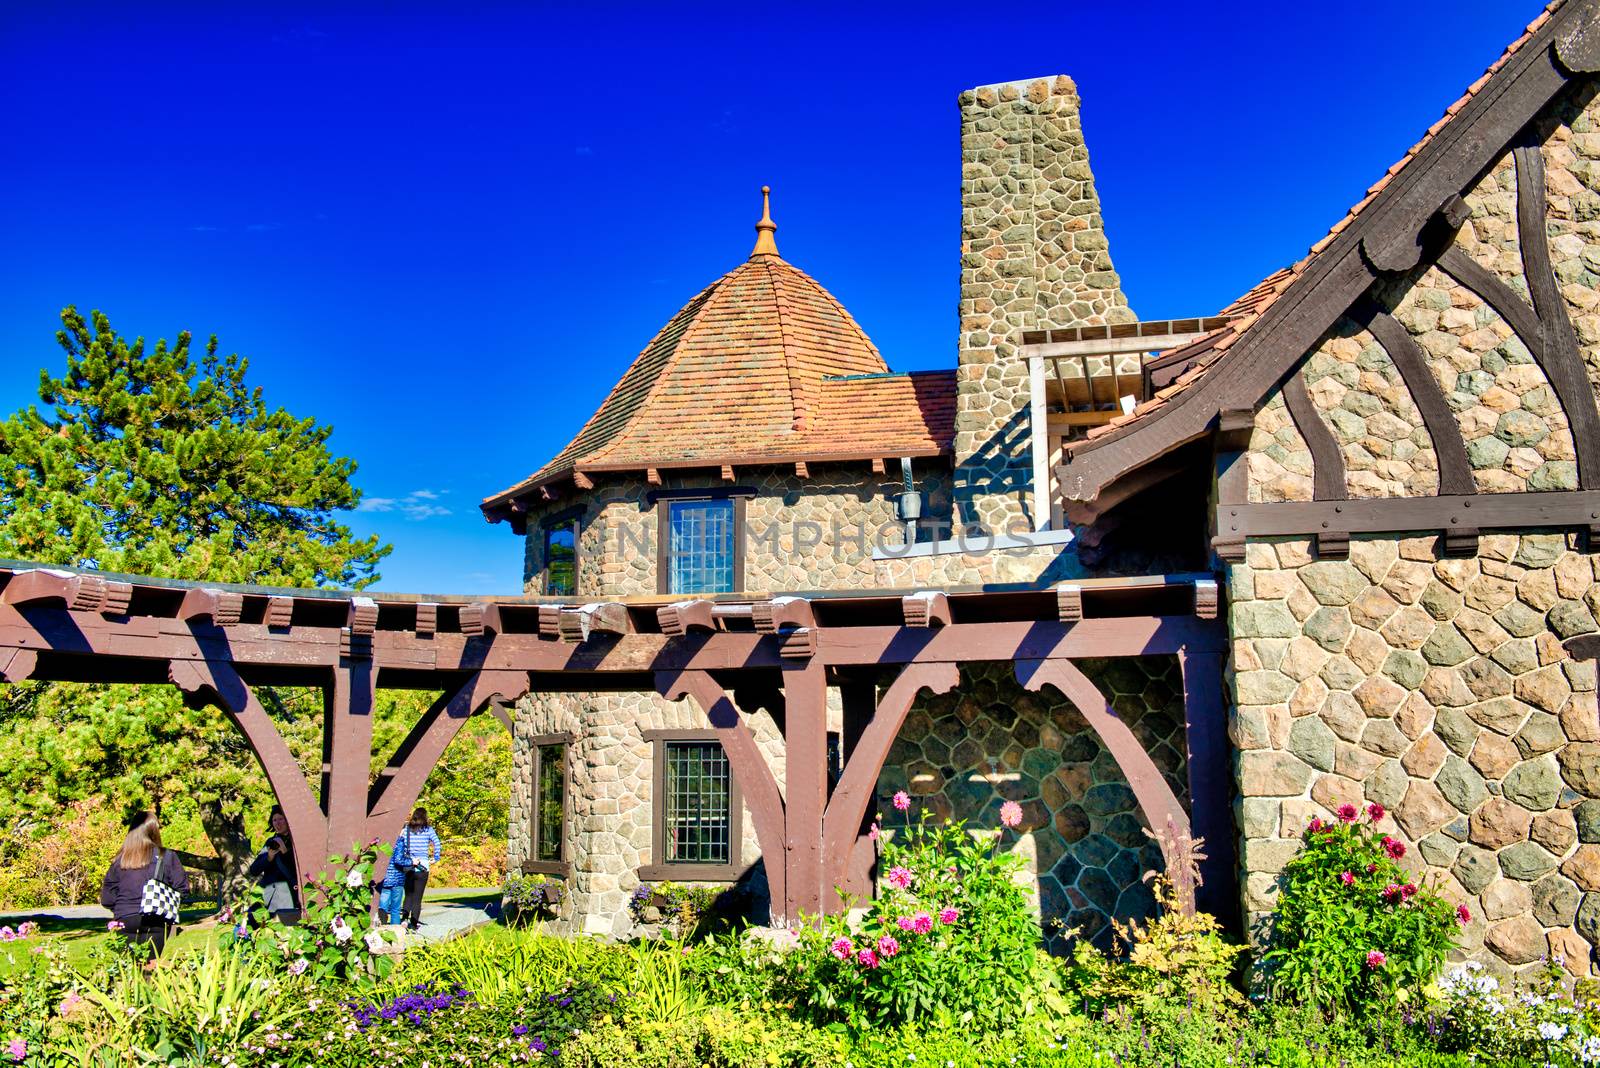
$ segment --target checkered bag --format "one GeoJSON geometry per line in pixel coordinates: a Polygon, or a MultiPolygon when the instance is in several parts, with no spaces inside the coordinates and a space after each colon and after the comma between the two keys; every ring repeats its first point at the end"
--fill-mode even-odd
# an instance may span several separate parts
{"type": "Polygon", "coordinates": [[[180,892],[162,878],[162,869],[168,854],[163,854],[158,862],[156,871],[152,878],[144,884],[141,896],[141,912],[142,916],[157,917],[169,924],[176,924],[179,918],[180,892]]]}

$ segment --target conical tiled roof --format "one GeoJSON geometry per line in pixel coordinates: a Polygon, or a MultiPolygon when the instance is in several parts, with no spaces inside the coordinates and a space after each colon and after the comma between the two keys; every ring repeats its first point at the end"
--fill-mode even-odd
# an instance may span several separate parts
{"type": "Polygon", "coordinates": [[[532,476],[483,502],[486,511],[576,472],[876,456],[928,455],[948,450],[953,434],[954,372],[894,376],[865,332],[821,284],[777,255],[768,217],[761,238],[749,259],[691,299],[649,343],[569,444],[532,476]]]}

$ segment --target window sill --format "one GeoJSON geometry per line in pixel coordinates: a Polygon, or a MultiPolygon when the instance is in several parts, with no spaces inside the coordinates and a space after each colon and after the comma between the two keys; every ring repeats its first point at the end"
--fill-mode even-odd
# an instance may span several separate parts
{"type": "Polygon", "coordinates": [[[539,874],[555,876],[570,878],[570,864],[566,861],[551,861],[525,860],[520,866],[522,874],[539,874]]]}
{"type": "Polygon", "coordinates": [[[737,882],[744,872],[742,866],[733,864],[712,864],[669,863],[643,865],[636,872],[641,882],[698,882],[731,884],[737,882]]]}

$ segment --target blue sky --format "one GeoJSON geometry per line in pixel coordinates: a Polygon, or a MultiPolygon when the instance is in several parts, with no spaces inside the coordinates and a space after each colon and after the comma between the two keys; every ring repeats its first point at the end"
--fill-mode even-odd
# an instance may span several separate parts
{"type": "Polygon", "coordinates": [[[395,544],[379,588],[425,592],[512,592],[520,585],[521,540],[480,518],[475,502],[526,475],[563,445],[657,328],[694,293],[749,253],[762,183],[772,184],[780,250],[839,296],[898,370],[955,363],[959,224],[958,91],[981,84],[1064,72],[1076,78],[1113,256],[1134,310],[1144,319],[1208,313],[1305,251],[1539,11],[1537,3],[1506,0],[1190,3],[588,5],[460,4],[4,5],[0,35],[0,411],[34,401],[39,367],[61,363],[52,337],[62,305],[104,309],[122,332],[155,338],[187,329],[248,355],[270,402],[335,425],[334,447],[357,460],[369,507],[349,519],[395,544]]]}

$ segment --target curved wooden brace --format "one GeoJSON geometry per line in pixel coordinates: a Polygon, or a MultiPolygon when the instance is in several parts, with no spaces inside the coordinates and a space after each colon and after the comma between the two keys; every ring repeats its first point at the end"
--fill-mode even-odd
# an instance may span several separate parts
{"type": "Polygon", "coordinates": [[[0,650],[0,678],[9,683],[14,683],[28,680],[37,666],[37,654],[31,650],[23,649],[13,649],[9,650],[0,650]]]}
{"type": "Polygon", "coordinates": [[[240,678],[232,666],[221,662],[174,660],[169,663],[168,676],[191,707],[213,706],[222,709],[242,732],[260,764],[289,824],[291,838],[295,843],[296,864],[302,884],[311,878],[325,859],[328,841],[327,821],[296,759],[252,690],[240,678]]]}
{"type": "Polygon", "coordinates": [[[1474,494],[1475,486],[1460,427],[1428,365],[1428,359],[1409,331],[1391,315],[1373,302],[1367,301],[1358,307],[1357,314],[1387,353],[1399,372],[1418,410],[1434,447],[1438,463],[1439,495],[1474,494]]]}
{"type": "Polygon", "coordinates": [[[1156,832],[1169,873],[1176,883],[1180,877],[1179,839],[1187,839],[1190,832],[1190,819],[1150,756],[1090,679],[1070,661],[1061,659],[1017,660],[1014,666],[1016,678],[1025,689],[1036,692],[1046,685],[1052,685],[1068,698],[1094,729],[1123,772],[1151,831],[1156,832]]]}
{"type": "Polygon", "coordinates": [[[1302,368],[1294,372],[1283,382],[1281,391],[1291,419],[1311,453],[1313,462],[1314,500],[1344,500],[1348,493],[1343,455],[1339,444],[1317,410],[1309,395],[1302,368]]]}
{"type": "MultiPolygon", "coordinates": [[[[887,757],[917,695],[924,689],[939,694],[947,693],[960,683],[959,670],[954,663],[924,663],[906,665],[878,701],[871,720],[855,746],[826,807],[823,822],[824,887],[831,892],[844,883],[849,870],[850,854],[887,757]]],[[[838,907],[837,894],[823,904],[830,909],[838,907]]]]}
{"type": "Polygon", "coordinates": [[[473,714],[497,698],[512,703],[527,693],[531,685],[528,672],[483,670],[469,677],[460,687],[441,696],[415,724],[369,792],[366,826],[366,838],[389,842],[414,807],[429,776],[460,729],[473,714]]]}
{"type": "Polygon", "coordinates": [[[752,821],[765,863],[771,900],[776,911],[786,899],[785,803],[774,776],[749,727],[726,692],[705,670],[689,670],[681,672],[658,672],[655,677],[657,692],[672,701],[689,695],[700,705],[718,736],[751,814],[752,821]]]}

